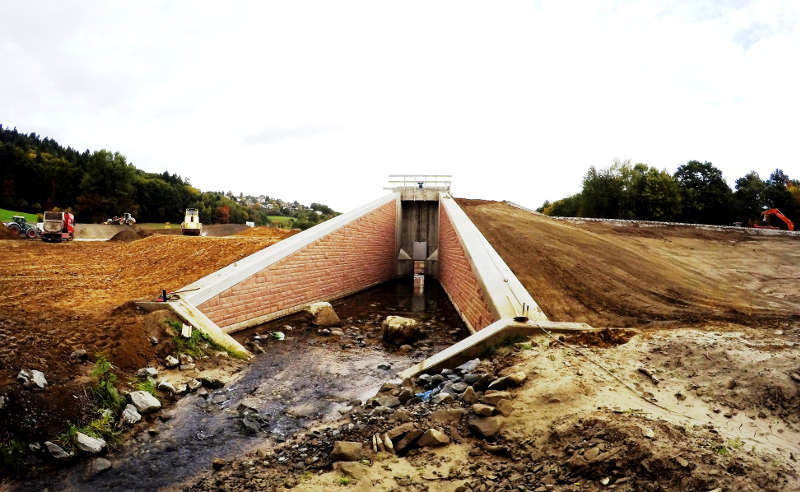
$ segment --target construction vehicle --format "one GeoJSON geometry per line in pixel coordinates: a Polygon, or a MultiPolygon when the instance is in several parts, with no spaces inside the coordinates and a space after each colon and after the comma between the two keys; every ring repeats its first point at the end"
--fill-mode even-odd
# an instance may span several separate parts
{"type": "Polygon", "coordinates": [[[38,234],[38,230],[36,225],[27,223],[27,219],[22,216],[13,216],[12,221],[4,224],[9,230],[27,238],[32,239],[36,238],[38,234]]]}
{"type": "Polygon", "coordinates": [[[57,242],[68,241],[74,239],[74,215],[67,212],[58,212],[46,211],[44,214],[44,219],[43,232],[41,236],[43,241],[48,242],[57,242]]]}
{"type": "Polygon", "coordinates": [[[202,231],[202,225],[200,221],[198,209],[194,208],[187,208],[185,212],[185,216],[184,220],[181,224],[181,230],[183,235],[188,235],[199,236],[202,231]]]}
{"type": "MultiPolygon", "coordinates": [[[[789,231],[794,231],[794,225],[792,221],[776,208],[771,208],[761,212],[762,222],[767,222],[768,216],[773,215],[777,216],[781,220],[786,224],[789,231]]],[[[760,225],[754,224],[753,227],[755,228],[768,229],[780,229],[779,227],[767,225],[760,225]]]]}
{"type": "Polygon", "coordinates": [[[122,217],[114,216],[113,218],[107,219],[104,223],[108,225],[134,225],[136,222],[135,218],[129,213],[124,213],[122,217]]]}

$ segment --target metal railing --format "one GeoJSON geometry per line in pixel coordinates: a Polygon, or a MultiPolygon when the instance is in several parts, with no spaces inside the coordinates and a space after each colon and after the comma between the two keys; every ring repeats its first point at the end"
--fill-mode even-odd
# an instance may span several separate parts
{"type": "Polygon", "coordinates": [[[427,189],[441,191],[450,191],[451,182],[452,175],[411,174],[394,174],[389,176],[389,186],[384,189],[391,190],[399,188],[408,188],[427,189]]]}

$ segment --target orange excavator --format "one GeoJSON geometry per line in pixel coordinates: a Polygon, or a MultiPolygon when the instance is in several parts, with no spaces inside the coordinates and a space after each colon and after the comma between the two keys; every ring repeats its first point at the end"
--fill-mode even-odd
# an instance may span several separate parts
{"type": "MultiPolygon", "coordinates": [[[[770,208],[772,209],[764,210],[761,214],[763,222],[767,222],[768,215],[774,215],[786,223],[789,231],[794,231],[794,225],[792,221],[776,208],[770,208]]],[[[780,229],[779,227],[766,225],[755,225],[754,223],[753,228],[774,229],[780,229]]]]}

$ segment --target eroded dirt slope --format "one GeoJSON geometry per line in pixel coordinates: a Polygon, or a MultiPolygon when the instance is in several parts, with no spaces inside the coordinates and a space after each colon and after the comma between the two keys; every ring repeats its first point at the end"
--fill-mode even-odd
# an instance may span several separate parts
{"type": "Polygon", "coordinates": [[[784,237],[750,236],[737,231],[718,232],[687,228],[658,228],[620,227],[599,223],[573,224],[537,215],[500,202],[460,199],[458,203],[499,253],[551,320],[583,321],[596,326],[639,326],[653,322],[666,321],[696,322],[719,321],[740,322],[747,325],[780,325],[788,318],[800,318],[800,289],[795,288],[800,277],[800,239],[784,237]]]}
{"type": "Polygon", "coordinates": [[[81,408],[74,404],[73,389],[79,388],[74,361],[70,361],[70,354],[77,349],[85,349],[93,361],[95,354],[102,353],[123,371],[134,371],[155,357],[155,348],[149,343],[144,313],[128,302],[134,299],[157,296],[161,289],[174,290],[280,240],[275,236],[260,238],[214,238],[157,235],[131,242],[74,242],[57,244],[20,240],[0,240],[0,341],[0,393],[12,396],[22,388],[13,380],[21,368],[43,370],[51,387],[46,393],[26,393],[32,400],[22,408],[12,408],[0,427],[0,432],[23,425],[32,433],[45,435],[58,430],[65,420],[76,419],[81,408]],[[32,408],[39,412],[39,418],[28,418],[32,408]]]}

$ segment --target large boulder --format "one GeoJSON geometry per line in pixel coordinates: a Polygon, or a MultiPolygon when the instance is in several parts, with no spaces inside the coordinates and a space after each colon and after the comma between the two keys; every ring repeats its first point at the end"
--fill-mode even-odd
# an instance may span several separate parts
{"type": "Polygon", "coordinates": [[[50,441],[46,441],[44,444],[50,454],[54,459],[59,460],[65,460],[69,459],[73,456],[69,454],[62,448],[56,444],[50,441]]]}
{"type": "Polygon", "coordinates": [[[363,456],[363,450],[362,443],[358,442],[344,441],[336,441],[330,457],[332,461],[357,461],[363,456]]]}
{"type": "Polygon", "coordinates": [[[422,447],[436,447],[445,445],[450,443],[450,438],[444,433],[436,429],[429,429],[419,437],[417,444],[422,447]]]}
{"type": "Polygon", "coordinates": [[[329,302],[317,302],[309,305],[305,311],[310,318],[312,323],[318,326],[339,326],[342,322],[329,302]]]}
{"type": "Polygon", "coordinates": [[[153,412],[161,408],[161,404],[160,401],[147,391],[134,391],[129,394],[132,403],[140,413],[148,413],[153,412]]]}
{"type": "Polygon", "coordinates": [[[418,322],[414,319],[397,316],[389,316],[382,322],[383,332],[383,340],[388,343],[399,345],[410,343],[416,341],[421,335],[418,322]]]}
{"type": "Polygon", "coordinates": [[[345,476],[349,476],[357,480],[360,480],[366,477],[369,473],[369,468],[361,463],[351,462],[334,462],[332,468],[345,476]]]}
{"type": "Polygon", "coordinates": [[[498,416],[493,417],[475,418],[468,420],[468,428],[476,435],[487,438],[494,437],[501,430],[504,424],[503,418],[498,416]]]}

